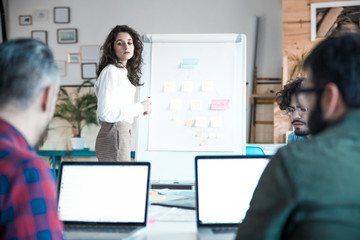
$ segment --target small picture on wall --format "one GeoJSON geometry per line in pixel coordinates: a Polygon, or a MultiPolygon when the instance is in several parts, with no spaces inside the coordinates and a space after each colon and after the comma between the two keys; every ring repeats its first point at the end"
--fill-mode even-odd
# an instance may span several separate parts
{"type": "Polygon", "coordinates": [[[82,63],[81,66],[81,75],[82,79],[92,79],[97,77],[96,72],[97,67],[97,63],[82,63]]]}
{"type": "Polygon", "coordinates": [[[59,23],[63,24],[66,23],[70,23],[70,8],[68,7],[55,7],[54,10],[54,23],[59,23]]]}
{"type": "Polygon", "coordinates": [[[35,30],[31,32],[31,36],[33,39],[37,39],[45,43],[46,45],[47,43],[47,31],[41,31],[35,30]]]}
{"type": "Polygon", "coordinates": [[[59,75],[62,77],[66,76],[66,62],[64,61],[56,61],[56,62],[58,69],[59,75]]]}
{"type": "Polygon", "coordinates": [[[57,42],[60,44],[77,43],[77,29],[75,28],[67,29],[58,29],[57,32],[57,42]]]}
{"type": "Polygon", "coordinates": [[[49,11],[47,10],[34,10],[34,15],[33,13],[34,19],[34,21],[48,21],[49,19],[49,11]]]}
{"type": "Polygon", "coordinates": [[[80,53],[69,53],[68,56],[68,63],[80,63],[81,59],[80,53]]]}
{"type": "Polygon", "coordinates": [[[31,25],[32,23],[32,16],[30,15],[20,15],[19,18],[19,24],[22,25],[31,25]]]}

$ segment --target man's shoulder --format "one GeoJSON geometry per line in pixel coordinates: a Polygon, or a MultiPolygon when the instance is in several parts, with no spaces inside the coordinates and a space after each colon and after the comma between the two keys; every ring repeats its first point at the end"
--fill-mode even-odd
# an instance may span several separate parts
{"type": "Polygon", "coordinates": [[[297,141],[302,141],[307,139],[307,136],[299,136],[294,133],[296,132],[291,132],[288,136],[287,143],[289,143],[297,141]]]}
{"type": "Polygon", "coordinates": [[[13,146],[5,149],[0,150],[0,171],[2,174],[11,175],[22,173],[27,169],[35,169],[40,171],[44,170],[49,171],[49,166],[44,159],[43,159],[35,152],[29,149],[19,148],[13,146]]]}

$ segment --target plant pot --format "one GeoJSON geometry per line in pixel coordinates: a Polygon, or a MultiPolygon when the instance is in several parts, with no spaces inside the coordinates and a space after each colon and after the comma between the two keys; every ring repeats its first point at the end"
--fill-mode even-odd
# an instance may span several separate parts
{"type": "Polygon", "coordinates": [[[71,137],[72,149],[75,150],[79,150],[84,149],[85,142],[85,138],[79,137],[81,138],[77,137],[73,137],[72,139],[71,137]]]}

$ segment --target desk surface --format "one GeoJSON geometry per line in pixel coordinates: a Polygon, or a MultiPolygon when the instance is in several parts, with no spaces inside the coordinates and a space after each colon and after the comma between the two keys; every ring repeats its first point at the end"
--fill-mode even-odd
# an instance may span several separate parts
{"type": "Polygon", "coordinates": [[[148,210],[148,222],[147,227],[143,229],[141,234],[138,239],[142,239],[153,240],[196,240],[197,238],[196,215],[196,210],[190,210],[150,205],[148,210]]]}

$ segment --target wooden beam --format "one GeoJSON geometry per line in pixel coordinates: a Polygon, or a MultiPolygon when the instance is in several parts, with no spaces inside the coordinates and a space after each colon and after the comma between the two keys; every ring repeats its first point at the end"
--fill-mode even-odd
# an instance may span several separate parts
{"type": "Polygon", "coordinates": [[[332,7],[334,8],[330,8],[330,9],[323,19],[319,26],[319,28],[317,31],[317,37],[325,37],[327,33],[334,24],[336,21],[336,20],[343,10],[343,8],[341,7],[332,7]]]}

